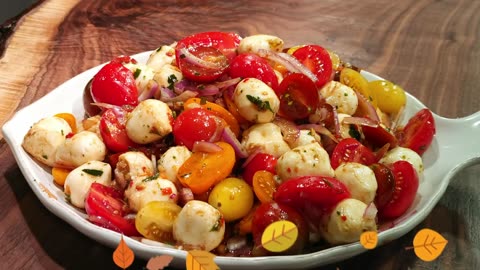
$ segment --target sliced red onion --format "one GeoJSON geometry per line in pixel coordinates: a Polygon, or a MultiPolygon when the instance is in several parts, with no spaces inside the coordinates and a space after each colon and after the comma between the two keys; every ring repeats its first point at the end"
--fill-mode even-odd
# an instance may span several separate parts
{"type": "Polygon", "coordinates": [[[289,145],[293,145],[298,139],[300,136],[300,129],[296,126],[294,122],[287,120],[282,118],[276,117],[272,122],[277,125],[280,129],[283,136],[283,138],[289,145]]]}
{"type": "Polygon", "coordinates": [[[144,90],[138,97],[138,101],[140,102],[147,99],[152,98],[157,91],[158,91],[159,87],[157,83],[155,82],[151,88],[149,89],[144,90]]]}
{"type": "Polygon", "coordinates": [[[296,73],[301,73],[310,78],[315,84],[318,80],[318,78],[306,67],[297,59],[293,56],[287,53],[270,51],[271,50],[259,49],[258,52],[259,56],[266,58],[270,60],[278,63],[282,65],[291,72],[296,73]]]}
{"type": "Polygon", "coordinates": [[[164,102],[174,102],[185,101],[190,98],[195,97],[199,94],[196,92],[191,91],[187,90],[188,91],[185,91],[179,95],[171,98],[167,97],[160,97],[160,100],[164,102]]]}
{"type": "Polygon", "coordinates": [[[196,56],[190,52],[187,48],[184,47],[179,49],[179,53],[184,56],[184,60],[197,66],[208,69],[219,69],[223,68],[223,66],[219,64],[214,62],[206,61],[196,56]]]}
{"type": "Polygon", "coordinates": [[[155,155],[153,153],[151,156],[151,160],[153,165],[154,173],[155,175],[158,171],[157,164],[157,160],[155,155]]]}
{"type": "Polygon", "coordinates": [[[357,91],[355,91],[358,101],[358,105],[357,112],[359,111],[364,113],[367,115],[361,115],[367,117],[373,120],[373,121],[380,122],[380,119],[373,105],[368,101],[366,97],[365,97],[357,91]]]}
{"type": "Polygon", "coordinates": [[[363,126],[376,127],[378,126],[378,122],[376,122],[368,118],[360,117],[344,117],[342,123],[347,124],[351,124],[363,126]]]}
{"type": "Polygon", "coordinates": [[[254,151],[249,155],[248,156],[242,165],[242,168],[244,168],[253,160],[256,155],[262,152],[262,148],[260,147],[255,147],[254,151]]]}
{"type": "Polygon", "coordinates": [[[247,245],[247,240],[245,236],[233,236],[227,240],[226,247],[229,251],[234,251],[239,249],[247,245]]]}
{"type": "Polygon", "coordinates": [[[159,90],[160,96],[158,97],[159,99],[174,98],[176,96],[174,92],[170,89],[166,87],[160,87],[159,90]]]}
{"type": "Polygon", "coordinates": [[[137,213],[130,213],[126,215],[123,217],[126,219],[133,219],[133,221],[136,217],[137,213]]]}
{"type": "Polygon", "coordinates": [[[244,158],[248,157],[248,153],[247,152],[236,137],[229,127],[225,127],[223,130],[222,137],[223,140],[232,146],[238,158],[244,158]]]}
{"type": "Polygon", "coordinates": [[[213,153],[222,151],[222,148],[218,145],[214,143],[210,142],[202,141],[196,141],[193,145],[192,152],[200,152],[213,153]]]}
{"type": "Polygon", "coordinates": [[[391,144],[387,143],[386,144],[382,146],[379,150],[376,151],[375,156],[377,161],[379,161],[388,151],[390,147],[390,145],[391,144]]]}
{"type": "Polygon", "coordinates": [[[233,86],[237,84],[241,81],[241,78],[239,77],[237,78],[235,78],[224,81],[214,83],[216,84],[214,85],[220,89],[229,88],[227,87],[233,86]]]}
{"type": "Polygon", "coordinates": [[[405,109],[405,106],[402,106],[395,116],[390,127],[390,128],[393,134],[396,130],[403,117],[404,113],[403,113],[405,109]]]}
{"type": "Polygon", "coordinates": [[[212,96],[217,94],[220,93],[220,90],[216,85],[212,84],[207,84],[209,85],[204,85],[204,86],[200,88],[201,87],[197,88],[200,90],[198,91],[200,96],[212,96]]]}
{"type": "Polygon", "coordinates": [[[374,220],[376,217],[378,210],[374,203],[372,201],[371,204],[370,202],[364,212],[363,217],[363,218],[368,219],[374,220]]]}
{"type": "Polygon", "coordinates": [[[180,203],[185,204],[190,201],[194,200],[194,195],[191,189],[186,187],[183,187],[179,189],[179,194],[178,192],[180,203]]]}
{"type": "Polygon", "coordinates": [[[306,124],[298,126],[298,128],[303,129],[307,129],[307,130],[311,129],[315,131],[316,133],[324,135],[328,137],[335,142],[338,143],[338,140],[325,126],[317,124],[306,124]]]}

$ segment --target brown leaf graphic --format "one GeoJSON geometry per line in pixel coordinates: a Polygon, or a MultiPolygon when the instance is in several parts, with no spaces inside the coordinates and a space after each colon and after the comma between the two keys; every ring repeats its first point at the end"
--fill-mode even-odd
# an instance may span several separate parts
{"type": "Polygon", "coordinates": [[[193,250],[188,252],[186,260],[186,269],[189,270],[219,270],[219,267],[215,264],[214,260],[215,256],[211,253],[206,251],[197,250],[193,250]]]}
{"type": "Polygon", "coordinates": [[[433,230],[429,229],[421,229],[415,236],[413,242],[413,247],[408,247],[405,249],[409,249],[413,248],[415,253],[417,257],[424,261],[434,261],[437,257],[441,255],[448,242],[444,237],[437,232],[433,230]]]}
{"type": "Polygon", "coordinates": [[[263,247],[267,250],[274,252],[281,252],[286,250],[292,246],[296,241],[298,237],[298,230],[297,226],[293,223],[289,221],[285,220],[280,220],[269,225],[264,231],[262,235],[261,242],[263,247]]]}
{"type": "Polygon", "coordinates": [[[377,246],[378,242],[378,235],[376,231],[367,231],[363,233],[362,233],[360,237],[360,242],[362,246],[366,249],[373,249],[377,246]]]}
{"type": "Polygon", "coordinates": [[[135,257],[133,252],[127,245],[124,241],[123,238],[123,234],[121,238],[119,244],[113,253],[113,260],[116,265],[121,268],[124,269],[128,268],[133,262],[135,257]]]}
{"type": "Polygon", "coordinates": [[[162,270],[165,268],[164,267],[168,266],[173,259],[173,257],[168,255],[159,255],[161,256],[157,256],[150,258],[147,264],[146,268],[149,270],[162,270]]]}

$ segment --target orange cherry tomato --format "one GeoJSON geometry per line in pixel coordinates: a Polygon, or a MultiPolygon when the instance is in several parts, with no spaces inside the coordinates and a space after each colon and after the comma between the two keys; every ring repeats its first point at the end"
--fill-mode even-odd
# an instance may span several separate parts
{"type": "Polygon", "coordinates": [[[238,123],[243,124],[247,124],[249,123],[246,119],[241,116],[239,112],[237,107],[233,101],[227,94],[223,95],[226,106],[229,112],[234,116],[238,123]]]}
{"type": "Polygon", "coordinates": [[[231,172],[235,163],[235,152],[232,146],[225,142],[217,142],[216,144],[222,148],[222,150],[215,152],[195,152],[181,166],[178,171],[178,178],[182,185],[190,188],[194,194],[198,195],[208,191],[212,187],[219,182],[227,177],[231,172]]]}
{"type": "Polygon", "coordinates": [[[260,202],[264,203],[273,202],[273,195],[276,190],[276,183],[274,179],[274,175],[270,172],[265,170],[261,170],[256,172],[253,177],[253,189],[255,194],[260,201],[260,202]]]}
{"type": "Polygon", "coordinates": [[[73,133],[75,133],[77,132],[77,128],[76,119],[74,115],[70,113],[59,113],[54,115],[54,116],[57,117],[64,119],[69,125],[71,128],[73,133]]]}
{"type": "Polygon", "coordinates": [[[57,167],[53,167],[51,172],[54,182],[59,185],[63,187],[66,179],[68,175],[71,171],[70,169],[66,169],[57,167]]]}
{"type": "Polygon", "coordinates": [[[252,233],[252,225],[253,217],[257,208],[258,208],[259,204],[255,204],[247,215],[242,218],[238,223],[238,231],[240,235],[246,235],[252,233]]]}

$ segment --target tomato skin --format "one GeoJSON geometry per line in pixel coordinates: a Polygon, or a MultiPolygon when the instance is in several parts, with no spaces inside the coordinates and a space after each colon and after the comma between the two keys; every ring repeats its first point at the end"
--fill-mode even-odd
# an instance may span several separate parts
{"type": "Polygon", "coordinates": [[[105,186],[98,183],[92,183],[92,184],[85,200],[85,209],[91,222],[102,227],[121,233],[127,236],[138,236],[139,234],[135,227],[134,220],[123,218],[127,214],[126,210],[127,208],[125,202],[122,200],[123,196],[122,192],[112,187],[105,186]]]}
{"type": "Polygon", "coordinates": [[[422,109],[415,114],[408,122],[405,127],[397,132],[396,135],[399,141],[399,146],[409,148],[416,152],[421,156],[428,148],[431,144],[434,136],[436,132],[435,122],[432,114],[430,110],[426,109],[422,109]]]}
{"type": "Polygon", "coordinates": [[[419,181],[417,173],[415,169],[409,162],[401,160],[394,163],[390,166],[390,168],[394,176],[395,184],[394,193],[388,203],[382,207],[378,208],[379,217],[386,219],[392,219],[397,218],[404,214],[412,204],[415,198],[419,185],[419,181]]]}
{"type": "Polygon", "coordinates": [[[383,164],[379,163],[375,163],[369,166],[374,173],[377,183],[377,189],[374,202],[377,208],[382,208],[388,204],[392,197],[394,193],[395,189],[395,179],[393,173],[390,168],[383,164]]]}
{"type": "Polygon", "coordinates": [[[273,202],[261,204],[255,211],[252,221],[252,232],[255,245],[253,252],[255,256],[263,255],[267,255],[270,253],[262,247],[261,240],[263,232],[271,223],[282,220],[287,220],[292,222],[297,225],[298,231],[298,237],[294,245],[284,252],[279,254],[300,254],[308,241],[308,227],[306,222],[299,212],[298,212],[293,208],[281,203],[273,202]]]}
{"type": "Polygon", "coordinates": [[[113,152],[125,152],[132,148],[139,146],[131,140],[127,135],[125,127],[126,117],[127,110],[120,108],[115,109],[107,109],[102,115],[99,126],[101,136],[107,148],[108,149],[113,152]]]}
{"type": "Polygon", "coordinates": [[[115,61],[107,64],[94,76],[91,86],[91,95],[96,102],[108,103],[109,104],[121,106],[126,105],[132,105],[134,106],[138,104],[138,91],[135,82],[134,74],[120,63],[115,61]]]}
{"type": "Polygon", "coordinates": [[[390,148],[393,148],[397,146],[397,139],[393,134],[389,132],[384,128],[379,125],[376,127],[364,126],[362,127],[362,131],[365,137],[365,140],[372,146],[377,147],[381,147],[388,143],[390,148]]]}
{"type": "Polygon", "coordinates": [[[278,89],[278,80],[273,68],[269,65],[267,61],[261,57],[255,54],[251,53],[246,53],[238,55],[234,58],[230,64],[228,71],[229,76],[233,78],[254,78],[258,79],[262,81],[274,90],[278,89]]]}
{"type": "Polygon", "coordinates": [[[305,75],[298,73],[292,73],[284,78],[280,84],[276,93],[280,100],[280,105],[279,114],[282,116],[291,120],[302,119],[307,117],[311,114],[314,113],[319,103],[319,98],[316,85],[305,75]]]}
{"type": "Polygon", "coordinates": [[[265,170],[273,174],[276,174],[276,169],[275,169],[277,162],[277,158],[272,155],[264,153],[258,153],[253,157],[245,167],[242,175],[244,180],[250,185],[252,185],[252,183],[253,177],[256,172],[261,170],[265,170]]]}
{"type": "Polygon", "coordinates": [[[215,142],[219,140],[221,136],[221,123],[215,115],[207,110],[202,108],[194,108],[182,112],[175,120],[173,126],[173,134],[177,145],[185,145],[189,150],[193,150],[193,144],[197,141],[204,141],[215,142]]]}
{"type": "Polygon", "coordinates": [[[292,55],[305,65],[308,69],[314,73],[318,80],[315,84],[319,87],[321,87],[331,80],[333,72],[333,68],[331,59],[330,55],[327,50],[320,46],[316,45],[306,45],[296,50],[292,55]]]}
{"type": "Polygon", "coordinates": [[[331,165],[333,169],[336,169],[341,163],[346,162],[356,162],[367,166],[377,161],[376,157],[370,149],[365,146],[355,139],[351,138],[346,138],[341,140],[334,149],[331,158],[331,165]]]}

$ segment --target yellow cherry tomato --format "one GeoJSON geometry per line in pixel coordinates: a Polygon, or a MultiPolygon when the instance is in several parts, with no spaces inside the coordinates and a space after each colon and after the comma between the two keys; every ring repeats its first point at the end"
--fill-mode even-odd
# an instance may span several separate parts
{"type": "Polygon", "coordinates": [[[172,230],[174,221],[180,212],[182,208],[173,202],[167,201],[153,201],[148,203],[143,207],[140,210],[137,214],[135,220],[135,226],[140,234],[144,236],[145,238],[162,242],[171,242],[173,239],[172,230]]]}
{"type": "Polygon", "coordinates": [[[380,110],[386,113],[395,114],[406,104],[406,95],[404,90],[399,86],[391,82],[384,80],[377,80],[368,83],[370,92],[374,95],[377,102],[377,105],[380,110]]]}
{"type": "Polygon", "coordinates": [[[243,179],[233,178],[227,178],[216,185],[211,192],[208,199],[208,203],[219,210],[227,221],[231,221],[239,219],[247,215],[251,209],[254,202],[254,197],[252,189],[243,179]]]}
{"type": "Polygon", "coordinates": [[[341,72],[340,73],[340,82],[343,84],[348,86],[361,94],[366,98],[371,101],[374,106],[376,107],[377,106],[376,102],[376,98],[374,94],[369,90],[369,84],[368,82],[360,73],[353,69],[349,68],[343,68],[341,72]]]}
{"type": "Polygon", "coordinates": [[[332,63],[332,69],[335,71],[339,68],[340,64],[340,57],[334,52],[330,50],[327,50],[330,56],[332,63]]]}

